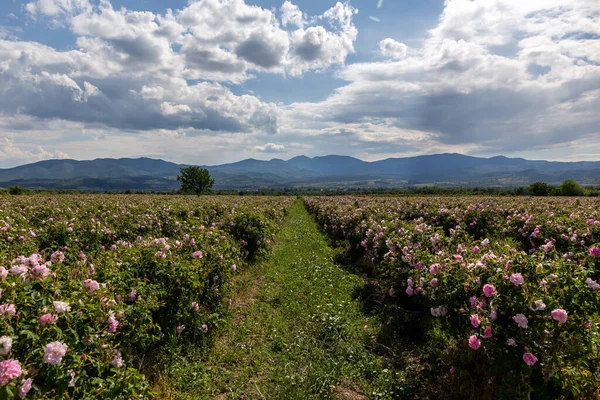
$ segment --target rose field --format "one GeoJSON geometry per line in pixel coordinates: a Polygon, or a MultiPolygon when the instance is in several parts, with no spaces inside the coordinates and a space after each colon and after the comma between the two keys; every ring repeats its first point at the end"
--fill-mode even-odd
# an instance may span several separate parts
{"type": "Polygon", "coordinates": [[[381,197],[367,196],[312,197],[117,195],[49,195],[0,196],[0,398],[65,399],[127,398],[184,399],[259,399],[473,398],[592,399],[600,397],[600,202],[593,198],[467,197],[381,197]]]}
{"type": "Polygon", "coordinates": [[[224,324],[231,292],[231,277],[268,247],[291,201],[284,198],[239,198],[233,197],[205,198],[153,196],[80,196],[49,197],[0,198],[0,311],[2,322],[0,342],[0,398],[145,398],[148,394],[148,382],[142,373],[147,370],[154,351],[175,340],[197,347],[210,346],[212,334],[224,324]]]}
{"type": "Polygon", "coordinates": [[[347,244],[349,258],[372,278],[365,288],[372,302],[378,303],[383,317],[382,322],[392,348],[407,337],[412,337],[422,362],[420,372],[446,393],[437,392],[433,397],[510,398],[597,398],[600,394],[600,340],[598,336],[600,319],[600,204],[597,200],[579,199],[471,198],[467,197],[425,198],[323,197],[306,199],[307,207],[327,234],[347,244]]]}

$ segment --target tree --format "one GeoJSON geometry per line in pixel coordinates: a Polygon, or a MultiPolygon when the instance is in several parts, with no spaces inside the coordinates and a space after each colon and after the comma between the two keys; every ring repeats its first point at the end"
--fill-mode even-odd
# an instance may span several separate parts
{"type": "Polygon", "coordinates": [[[536,182],[532,184],[531,184],[529,188],[531,193],[535,196],[549,196],[552,192],[553,188],[551,186],[544,182],[536,182]]]}
{"type": "Polygon", "coordinates": [[[181,190],[185,193],[192,193],[198,196],[209,191],[212,187],[214,183],[214,179],[212,179],[207,169],[202,169],[197,166],[190,166],[180,170],[181,175],[177,176],[177,180],[180,181],[182,186],[181,190]]]}
{"type": "Polygon", "coordinates": [[[14,195],[21,195],[25,193],[25,189],[24,189],[17,185],[16,185],[8,188],[8,190],[9,194],[14,195]]]}
{"type": "Polygon", "coordinates": [[[580,196],[584,195],[584,191],[582,187],[576,182],[574,180],[568,179],[563,182],[559,187],[559,193],[564,196],[580,196]]]}

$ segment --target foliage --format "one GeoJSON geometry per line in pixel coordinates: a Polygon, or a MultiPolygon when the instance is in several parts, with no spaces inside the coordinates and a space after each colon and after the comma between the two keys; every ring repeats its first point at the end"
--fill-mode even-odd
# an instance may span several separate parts
{"type": "Polygon", "coordinates": [[[211,337],[225,324],[232,277],[243,266],[247,251],[242,244],[251,237],[231,235],[229,223],[240,213],[253,216],[267,228],[261,231],[265,243],[271,240],[290,203],[287,198],[268,198],[210,197],[192,201],[184,197],[130,196],[30,196],[16,200],[9,198],[0,198],[0,274],[0,366],[7,381],[0,386],[0,398],[13,397],[31,386],[26,398],[52,399],[67,398],[146,398],[148,394],[147,365],[156,349],[176,343],[204,349],[212,343],[211,337]]]}
{"type": "Polygon", "coordinates": [[[192,193],[198,196],[208,192],[212,187],[214,183],[214,179],[212,179],[208,170],[207,169],[203,169],[197,166],[189,166],[181,169],[180,175],[177,176],[177,180],[181,182],[182,188],[182,192],[187,193],[192,193]]]}
{"type": "Polygon", "coordinates": [[[553,187],[544,182],[535,182],[529,186],[529,189],[532,195],[537,196],[549,196],[553,191],[553,187]]]}
{"type": "Polygon", "coordinates": [[[573,180],[570,179],[566,180],[559,186],[558,191],[561,195],[566,196],[583,196],[584,192],[583,188],[576,182],[573,180]]]}
{"type": "Polygon", "coordinates": [[[21,186],[16,185],[8,188],[8,193],[11,195],[21,195],[25,193],[26,191],[26,189],[19,187],[21,186]]]}
{"type": "Polygon", "coordinates": [[[326,232],[338,239],[348,241],[351,253],[378,282],[374,297],[385,306],[386,324],[394,337],[412,336],[418,343],[425,359],[430,360],[424,374],[453,389],[453,395],[473,398],[488,393],[499,393],[502,398],[563,398],[597,398],[600,394],[599,326],[600,276],[600,214],[597,202],[592,199],[551,199],[546,201],[505,198],[390,198],[365,197],[326,198],[305,198],[308,207],[326,232]]]}

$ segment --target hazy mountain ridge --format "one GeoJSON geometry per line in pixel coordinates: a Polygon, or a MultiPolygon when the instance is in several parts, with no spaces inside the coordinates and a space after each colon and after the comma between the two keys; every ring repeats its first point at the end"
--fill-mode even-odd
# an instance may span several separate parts
{"type": "MultiPolygon", "coordinates": [[[[583,184],[600,184],[600,162],[558,162],[497,156],[490,158],[471,157],[459,154],[439,154],[402,158],[392,158],[370,162],[347,156],[295,157],[289,160],[273,159],[268,161],[248,159],[233,163],[204,167],[209,169],[216,181],[215,189],[258,189],[262,188],[347,186],[356,187],[399,187],[415,184],[433,184],[449,186],[500,186],[525,185],[535,181],[558,183],[565,179],[572,178],[583,184]]],[[[171,190],[179,187],[175,179],[183,165],[158,159],[144,158],[133,159],[129,158],[115,159],[104,158],[84,161],[70,160],[47,160],[7,169],[0,169],[0,186],[18,185],[34,188],[53,188],[91,190],[171,190]]]]}

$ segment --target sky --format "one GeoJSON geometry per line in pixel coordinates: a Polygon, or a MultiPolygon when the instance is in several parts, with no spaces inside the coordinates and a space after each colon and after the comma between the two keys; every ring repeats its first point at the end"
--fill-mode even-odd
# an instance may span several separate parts
{"type": "Polygon", "coordinates": [[[264,159],[339,154],[369,160],[450,152],[487,157],[496,155],[565,161],[600,160],[600,0],[583,0],[299,0],[1,0],[0,5],[0,169],[53,158],[153,157],[181,163],[211,165],[251,158],[264,159]]]}

